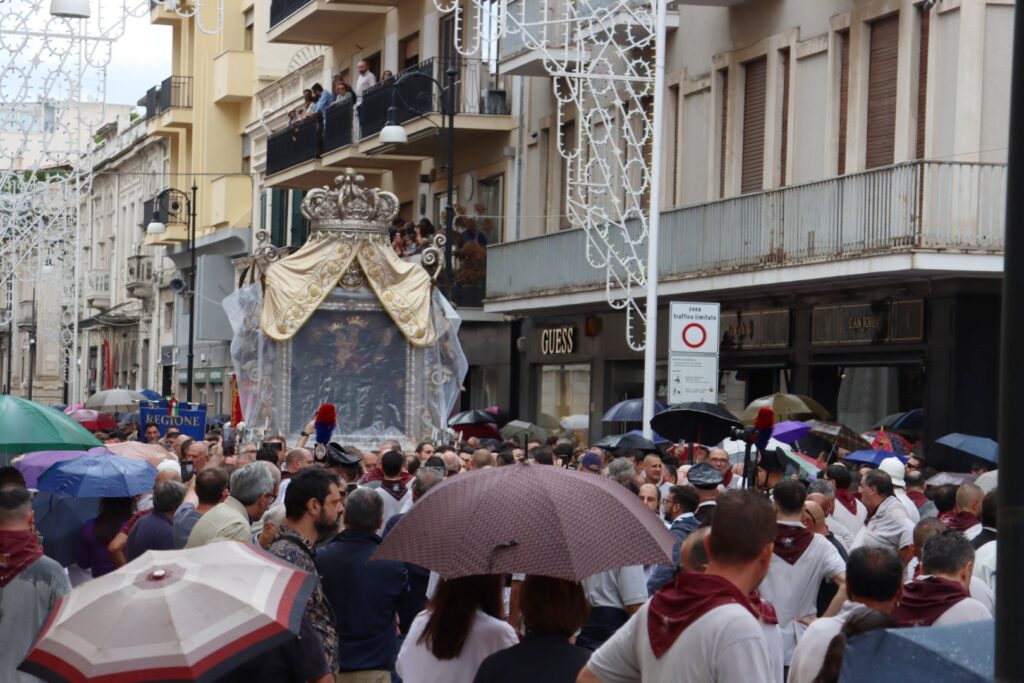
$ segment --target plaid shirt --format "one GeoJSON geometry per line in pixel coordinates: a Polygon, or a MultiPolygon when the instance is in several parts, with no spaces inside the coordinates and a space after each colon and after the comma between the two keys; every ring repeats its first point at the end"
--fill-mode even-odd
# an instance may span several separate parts
{"type": "Polygon", "coordinates": [[[300,534],[285,524],[281,528],[279,535],[271,545],[268,551],[273,555],[318,577],[315,588],[311,594],[306,608],[309,619],[320,638],[324,649],[324,653],[332,672],[339,671],[338,651],[339,643],[335,616],[331,607],[325,596],[314,561],[314,546],[300,534]]]}

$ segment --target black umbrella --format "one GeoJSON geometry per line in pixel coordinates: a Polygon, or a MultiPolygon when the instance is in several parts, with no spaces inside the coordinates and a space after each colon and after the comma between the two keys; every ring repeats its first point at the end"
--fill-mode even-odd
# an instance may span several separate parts
{"type": "Polygon", "coordinates": [[[732,429],[744,427],[740,421],[727,410],[716,404],[701,402],[693,402],[674,406],[654,416],[651,421],[651,427],[659,434],[675,442],[716,444],[732,435],[732,429]]]}
{"type": "Polygon", "coordinates": [[[605,449],[614,451],[625,450],[638,450],[648,453],[656,453],[660,452],[657,446],[651,441],[639,435],[633,434],[624,434],[604,437],[592,445],[605,449]]]}
{"type": "Polygon", "coordinates": [[[477,409],[456,413],[448,422],[449,426],[472,425],[496,423],[496,416],[488,412],[477,409]]]}

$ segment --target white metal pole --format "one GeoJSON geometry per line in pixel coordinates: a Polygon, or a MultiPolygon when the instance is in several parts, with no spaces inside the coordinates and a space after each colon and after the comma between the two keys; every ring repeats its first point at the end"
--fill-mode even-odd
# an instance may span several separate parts
{"type": "MultiPolygon", "coordinates": [[[[79,382],[81,369],[79,365],[79,308],[81,268],[81,238],[83,202],[81,177],[83,162],[87,157],[79,151],[75,174],[75,219],[73,293],[72,302],[72,343],[71,358],[67,359],[68,365],[67,371],[71,378],[71,391],[68,400],[69,406],[79,403],[79,382]]],[[[79,34],[78,39],[79,77],[76,86],[77,108],[77,137],[79,149],[83,143],[82,135],[81,86],[84,75],[84,36],[86,28],[81,18],[78,22],[79,34]]],[[[91,208],[91,201],[86,202],[91,208]]],[[[91,157],[87,160],[91,164],[91,157]]]]}
{"type": "Polygon", "coordinates": [[[658,281],[658,247],[661,195],[663,99],[664,94],[666,43],[666,0],[655,0],[655,38],[653,127],[651,148],[650,191],[647,255],[645,348],[644,361],[643,431],[645,438],[651,438],[653,433],[650,423],[655,408],[658,327],[657,323],[658,309],[657,289],[658,281]]]}

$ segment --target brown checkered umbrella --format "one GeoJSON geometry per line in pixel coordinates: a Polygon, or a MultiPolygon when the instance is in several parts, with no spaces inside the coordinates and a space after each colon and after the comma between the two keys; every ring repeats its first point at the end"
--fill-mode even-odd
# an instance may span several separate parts
{"type": "Polygon", "coordinates": [[[525,464],[486,469],[457,475],[434,488],[414,506],[391,531],[373,558],[407,561],[432,570],[446,578],[470,575],[519,572],[575,580],[621,566],[669,563],[674,540],[661,521],[626,488],[602,476],[547,465],[525,464]]]}
{"type": "Polygon", "coordinates": [[[858,433],[845,425],[817,420],[810,420],[806,422],[811,428],[808,434],[817,437],[845,450],[852,451],[872,448],[870,442],[858,433]]]}

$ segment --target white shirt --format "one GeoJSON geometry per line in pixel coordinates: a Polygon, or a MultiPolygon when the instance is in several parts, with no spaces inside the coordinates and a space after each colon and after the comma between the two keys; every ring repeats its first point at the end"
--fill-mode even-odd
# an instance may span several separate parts
{"type": "Polygon", "coordinates": [[[376,490],[383,503],[383,525],[386,525],[388,521],[392,516],[401,512],[405,503],[411,501],[411,489],[407,486],[403,495],[397,499],[386,491],[376,486],[376,490]]]}
{"type": "Polygon", "coordinates": [[[271,507],[278,506],[283,506],[285,499],[285,493],[290,483],[291,479],[290,478],[282,480],[279,486],[279,492],[277,497],[271,507]]]}
{"type": "Polygon", "coordinates": [[[969,541],[973,540],[980,534],[983,529],[983,525],[979,522],[979,523],[967,529],[963,532],[965,537],[969,541]]]}
{"type": "Polygon", "coordinates": [[[470,632],[458,657],[450,660],[438,660],[425,645],[418,642],[429,618],[429,611],[421,612],[414,620],[399,652],[396,663],[396,671],[405,683],[472,683],[483,658],[519,643],[516,633],[509,624],[477,610],[470,632]]]}
{"type": "Polygon", "coordinates": [[[643,567],[639,565],[634,565],[606,571],[586,577],[581,583],[588,602],[591,607],[611,607],[624,610],[628,606],[640,604],[648,599],[645,576],[643,567]]]}
{"type": "Polygon", "coordinates": [[[887,547],[898,553],[900,549],[913,544],[914,523],[910,520],[902,503],[895,496],[891,496],[882,501],[871,520],[858,532],[851,550],[863,546],[887,547]]]}
{"type": "Polygon", "coordinates": [[[995,597],[993,592],[985,582],[976,576],[972,576],[969,587],[969,595],[986,607],[993,617],[995,614],[995,597]]]}
{"type": "MultiPolygon", "coordinates": [[[[801,617],[815,615],[818,590],[822,581],[831,579],[844,572],[846,567],[838,551],[829,541],[819,534],[814,534],[810,544],[795,563],[790,564],[776,554],[772,555],[768,573],[758,589],[763,598],[771,602],[775,609],[783,635],[785,663],[789,664],[794,648],[806,627],[795,620],[801,617]]],[[[781,526],[803,526],[798,522],[780,522],[781,526]]]]}
{"type": "Polygon", "coordinates": [[[783,637],[782,632],[778,624],[768,624],[760,621],[766,641],[773,677],[765,683],[784,683],[784,659],[785,655],[783,637]]]}
{"type": "Polygon", "coordinates": [[[367,69],[366,73],[358,74],[355,87],[355,92],[357,96],[357,101],[361,103],[364,90],[376,84],[377,80],[375,75],[367,69]]]}
{"type": "Polygon", "coordinates": [[[991,619],[992,615],[984,605],[976,599],[969,597],[962,600],[951,607],[932,623],[933,626],[940,626],[971,622],[980,620],[991,619]]]}
{"type": "Polygon", "coordinates": [[[907,512],[909,518],[915,525],[920,519],[920,513],[915,503],[907,495],[905,488],[896,487],[894,490],[895,497],[900,500],[907,512]]]}
{"type": "Polygon", "coordinates": [[[689,625],[659,659],[655,657],[649,641],[647,625],[648,602],[603,645],[593,655],[586,666],[604,683],[632,683],[638,681],[654,683],[680,682],[691,683],[757,683],[774,681],[775,677],[762,626],[745,607],[729,603],[711,610],[689,625]]]}
{"type": "Polygon", "coordinates": [[[864,526],[867,515],[867,509],[861,501],[855,499],[856,513],[852,513],[837,499],[832,516],[855,536],[864,526]]]}
{"type": "Polygon", "coordinates": [[[985,544],[976,551],[974,568],[973,572],[974,576],[985,583],[994,595],[996,588],[996,570],[997,548],[998,540],[985,544]]]}
{"type": "Polygon", "coordinates": [[[839,634],[844,624],[850,617],[870,609],[866,605],[846,600],[835,617],[820,618],[811,623],[804,632],[793,653],[787,683],[812,683],[821,670],[828,647],[834,637],[839,634]]]}

